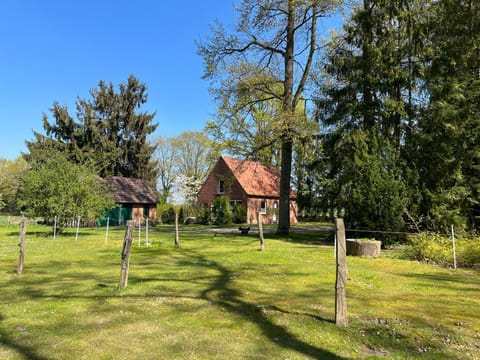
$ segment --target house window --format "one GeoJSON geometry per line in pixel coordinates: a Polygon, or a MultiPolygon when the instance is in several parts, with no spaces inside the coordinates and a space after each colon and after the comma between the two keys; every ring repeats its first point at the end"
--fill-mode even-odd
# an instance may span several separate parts
{"type": "Polygon", "coordinates": [[[266,200],[262,200],[261,202],[260,211],[262,214],[266,214],[267,212],[267,202],[266,200]]]}
{"type": "Polygon", "coordinates": [[[230,202],[230,206],[233,212],[233,208],[234,210],[236,206],[241,206],[242,204],[242,200],[231,200],[230,202]]]}
{"type": "Polygon", "coordinates": [[[224,180],[219,180],[218,187],[218,192],[219,194],[223,194],[224,192],[224,187],[225,183],[224,180]]]}

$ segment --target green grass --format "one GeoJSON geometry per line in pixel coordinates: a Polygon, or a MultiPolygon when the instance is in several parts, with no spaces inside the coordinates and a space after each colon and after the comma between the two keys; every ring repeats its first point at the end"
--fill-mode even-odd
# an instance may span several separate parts
{"type": "Polygon", "coordinates": [[[47,228],[29,224],[24,269],[22,276],[15,275],[18,255],[18,225],[0,226],[0,359],[326,359],[345,358],[434,359],[480,359],[480,274],[474,270],[451,270],[396,258],[387,252],[380,259],[348,258],[347,298],[349,327],[341,328],[334,325],[335,264],[330,233],[312,231],[295,233],[289,239],[266,233],[266,252],[257,251],[259,244],[254,234],[247,236],[205,233],[181,233],[179,250],[175,248],[171,226],[156,228],[150,234],[151,246],[138,245],[138,232],[134,236],[127,289],[119,291],[120,258],[124,229],[113,228],[105,245],[105,229],[82,229],[76,242],[74,229],[68,229],[54,241],[47,228]]]}

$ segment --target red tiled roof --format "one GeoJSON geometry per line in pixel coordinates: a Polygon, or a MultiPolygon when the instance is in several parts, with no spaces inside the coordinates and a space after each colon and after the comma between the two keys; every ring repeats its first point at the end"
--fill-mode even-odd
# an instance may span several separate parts
{"type": "MultiPolygon", "coordinates": [[[[244,190],[249,196],[258,196],[279,197],[280,191],[280,172],[275,166],[261,164],[260,162],[236,159],[223,156],[222,158],[244,190]]],[[[291,192],[291,196],[295,196],[295,194],[291,192]]]]}
{"type": "Polygon", "coordinates": [[[107,181],[113,193],[115,203],[120,204],[153,204],[159,202],[157,197],[149,185],[146,180],[140,179],[112,176],[107,181]]]}

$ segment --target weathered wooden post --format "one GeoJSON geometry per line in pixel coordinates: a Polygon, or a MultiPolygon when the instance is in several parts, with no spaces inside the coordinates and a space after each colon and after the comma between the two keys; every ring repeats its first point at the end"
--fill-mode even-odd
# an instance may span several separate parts
{"type": "Polygon", "coordinates": [[[147,248],[149,245],[150,247],[149,236],[149,219],[150,218],[146,217],[146,240],[145,240],[147,248]]]}
{"type": "Polygon", "coordinates": [[[21,275],[23,270],[24,264],[24,260],[25,246],[26,236],[27,222],[25,218],[20,222],[20,241],[18,245],[19,245],[19,260],[17,268],[17,275],[21,275]]]}
{"type": "Polygon", "coordinates": [[[346,239],[344,223],[342,218],[336,218],[335,221],[337,245],[336,250],[336,278],[335,309],[335,325],[346,327],[348,324],[347,314],[346,295],[347,266],[346,263],[346,239]]]}
{"type": "Polygon", "coordinates": [[[119,289],[124,289],[127,285],[128,279],[129,261],[131,249],[133,238],[133,225],[134,225],[132,221],[127,221],[126,229],[121,257],[121,273],[119,285],[119,289]]]}
{"type": "Polygon", "coordinates": [[[105,244],[106,246],[108,241],[109,225],[109,217],[107,217],[106,226],[106,231],[105,244]]]}
{"type": "Polygon", "coordinates": [[[265,249],[264,243],[263,226],[263,217],[261,212],[259,210],[257,220],[258,226],[258,230],[260,242],[260,251],[264,251],[265,249]]]}
{"type": "Polygon", "coordinates": [[[179,217],[177,211],[175,214],[175,247],[179,248],[179,230],[178,219],[179,217]]]}
{"type": "Polygon", "coordinates": [[[75,241],[78,241],[78,237],[80,222],[80,216],[78,216],[76,224],[76,232],[75,241]]]}

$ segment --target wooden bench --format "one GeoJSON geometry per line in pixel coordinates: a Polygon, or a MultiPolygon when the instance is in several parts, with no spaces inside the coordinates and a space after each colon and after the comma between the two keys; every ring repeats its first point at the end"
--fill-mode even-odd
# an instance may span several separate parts
{"type": "Polygon", "coordinates": [[[241,232],[241,235],[248,235],[249,230],[250,232],[250,227],[239,227],[239,231],[241,232]]]}

